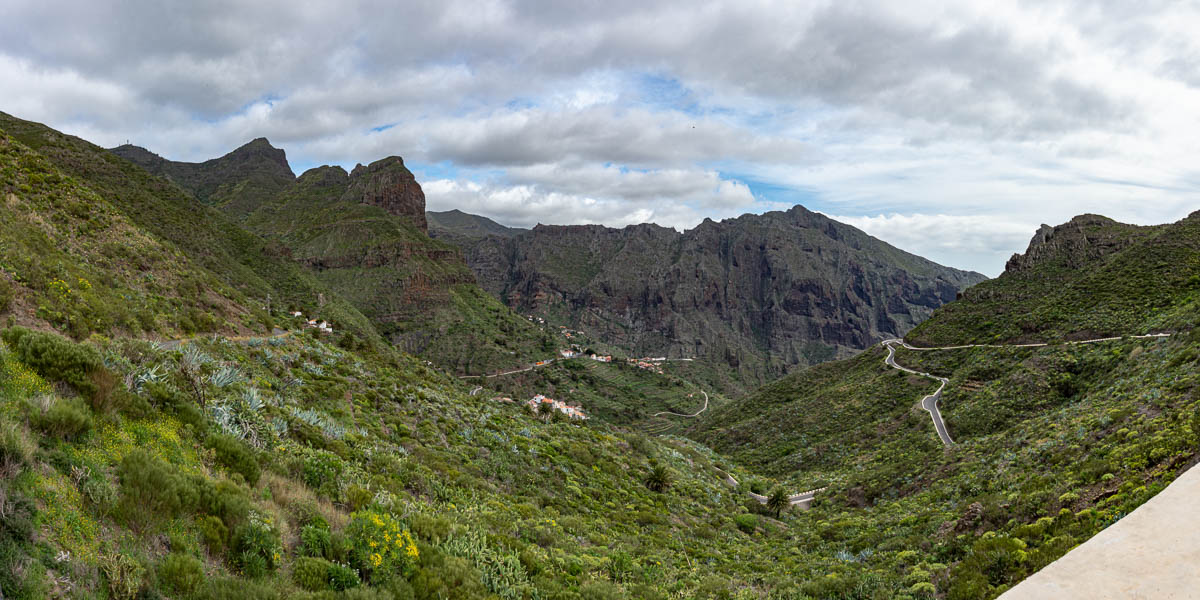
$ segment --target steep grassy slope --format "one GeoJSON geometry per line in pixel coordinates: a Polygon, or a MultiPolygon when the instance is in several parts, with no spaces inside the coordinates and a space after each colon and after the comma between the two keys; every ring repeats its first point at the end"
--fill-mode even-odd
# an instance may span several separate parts
{"type": "Polygon", "coordinates": [[[400,349],[419,354],[456,371],[476,373],[513,364],[555,350],[545,335],[476,287],[457,247],[430,239],[426,233],[423,191],[398,156],[385,158],[347,173],[339,167],[319,167],[294,178],[284,153],[261,137],[222,157],[200,163],[169,161],[136,146],[121,146],[111,151],[177,183],[200,202],[209,204],[268,241],[282,257],[300,262],[327,287],[367,316],[374,328],[400,349]]]}
{"type": "Polygon", "coordinates": [[[429,225],[429,232],[432,237],[448,241],[481,239],[491,235],[510,237],[529,231],[527,229],[508,227],[482,216],[474,215],[454,209],[446,211],[427,211],[426,214],[429,225]]]}
{"type": "MultiPolygon", "coordinates": [[[[25,121],[0,113],[0,130],[43,157],[47,163],[106,201],[134,225],[161,243],[172,245],[190,261],[214,276],[246,300],[248,310],[261,310],[270,294],[273,308],[296,307],[308,314],[334,321],[363,340],[379,340],[371,324],[352,306],[287,257],[286,248],[266,241],[240,228],[214,209],[198,204],[182,190],[160,178],[154,177],[141,168],[81,139],[65,135],[39,124],[25,121]],[[327,300],[322,306],[318,301],[323,295],[327,300]]],[[[202,297],[205,290],[195,290],[202,297]]]]}
{"type": "Polygon", "coordinates": [[[0,347],[0,452],[7,475],[0,483],[12,510],[0,533],[0,589],[7,598],[39,598],[69,588],[73,597],[128,598],[157,591],[178,598],[725,598],[737,593],[751,597],[804,598],[802,587],[824,598],[825,573],[843,573],[856,587],[889,598],[901,584],[875,578],[866,583],[819,538],[819,531],[789,515],[778,521],[748,513],[740,491],[726,488],[709,452],[685,441],[651,439],[602,427],[543,421],[519,407],[468,398],[464,389],[407,359],[396,362],[334,348],[306,335],[259,341],[203,340],[169,353],[132,339],[75,347],[29,331],[8,330],[0,347]],[[105,396],[92,389],[52,391],[48,378],[67,378],[80,368],[112,372],[122,384],[105,396]],[[665,467],[672,485],[659,493],[643,484],[653,465],[665,467]],[[29,352],[48,345],[54,352],[29,352]]]}
{"type": "Polygon", "coordinates": [[[882,338],[902,335],[962,289],[985,279],[979,274],[950,269],[899,250],[857,230],[797,206],[789,211],[745,216],[717,223],[708,221],[684,233],[650,224],[617,229],[594,226],[540,226],[519,235],[454,238],[466,248],[466,258],[482,285],[520,313],[533,313],[627,349],[630,354],[706,358],[711,365],[723,364],[745,382],[760,384],[799,366],[847,356],[882,338]]]}
{"type": "Polygon", "coordinates": [[[1173,224],[1153,227],[1128,226],[1096,215],[1083,215],[1055,228],[1044,227],[1034,238],[1025,254],[1012,257],[1003,276],[964,291],[964,301],[947,306],[938,316],[913,330],[907,338],[913,343],[930,345],[1012,341],[1039,341],[1143,333],[1158,329],[1176,329],[1195,326],[1200,309],[1200,213],[1173,224]]]}
{"type": "Polygon", "coordinates": [[[12,138],[0,133],[0,194],[5,218],[0,220],[0,313],[8,312],[15,321],[51,324],[80,339],[91,333],[139,335],[166,335],[270,326],[266,313],[246,308],[253,304],[241,293],[197,266],[175,247],[144,233],[101,195],[12,138]]]}
{"type": "Polygon", "coordinates": [[[163,176],[182,187],[200,200],[217,208],[235,220],[241,221],[263,203],[269,200],[294,182],[295,176],[287,162],[284,151],[272,147],[266,138],[258,138],[224,156],[201,163],[188,163],[167,160],[142,148],[128,144],[113,148],[112,152],[144,168],[153,174],[163,176]]]}

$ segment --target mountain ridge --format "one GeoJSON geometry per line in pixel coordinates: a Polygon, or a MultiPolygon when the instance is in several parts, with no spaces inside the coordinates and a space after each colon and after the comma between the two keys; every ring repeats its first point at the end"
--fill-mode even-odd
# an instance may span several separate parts
{"type": "Polygon", "coordinates": [[[948,268],[895,248],[852,227],[796,205],[791,210],[741,216],[717,222],[709,219],[684,232],[649,223],[616,229],[598,225],[541,225],[505,237],[467,232],[445,238],[460,244],[480,284],[521,314],[535,314],[645,355],[706,356],[759,383],[788,369],[846,355],[884,338],[901,335],[962,289],[986,278],[979,274],[948,268]]]}

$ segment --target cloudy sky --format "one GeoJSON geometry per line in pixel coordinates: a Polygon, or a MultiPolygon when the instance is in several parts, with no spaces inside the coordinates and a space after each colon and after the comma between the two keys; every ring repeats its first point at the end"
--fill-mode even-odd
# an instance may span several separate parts
{"type": "Polygon", "coordinates": [[[458,208],[513,225],[597,222],[616,226],[646,221],[687,229],[701,221],[804,204],[944,264],[998,274],[1009,254],[1023,249],[1036,227],[1088,211],[1147,225],[1175,220],[1200,207],[1200,7],[1193,2],[877,2],[580,0],[576,1],[230,2],[4,0],[0,10],[0,110],[111,146],[130,141],[177,161],[216,157],[259,135],[285,149],[296,172],[325,163],[348,166],[393,154],[402,155],[424,185],[430,210],[458,208]]]}

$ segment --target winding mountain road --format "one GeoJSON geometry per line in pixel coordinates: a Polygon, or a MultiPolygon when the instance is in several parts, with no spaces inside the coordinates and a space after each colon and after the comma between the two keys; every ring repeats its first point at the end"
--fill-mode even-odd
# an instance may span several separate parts
{"type": "Polygon", "coordinates": [[[895,348],[898,344],[907,347],[903,340],[891,339],[883,342],[889,352],[884,361],[888,366],[940,382],[939,386],[935,392],[922,398],[920,406],[930,414],[934,425],[940,439],[947,446],[955,444],[947,431],[937,405],[943,391],[949,380],[945,378],[907,368],[899,365],[895,361],[895,348]]]}
{"type": "MultiPolygon", "coordinates": [[[[921,408],[929,412],[934,425],[940,439],[947,447],[954,443],[947,430],[937,405],[949,379],[907,368],[897,364],[894,359],[897,346],[914,351],[927,351],[978,348],[1023,348],[1046,347],[1051,344],[1045,343],[1013,344],[977,344],[936,347],[918,347],[910,345],[902,339],[894,338],[881,342],[889,351],[884,363],[894,368],[910,373],[938,381],[940,385],[934,393],[923,397],[920,404],[921,408]]],[[[1109,337],[1067,342],[1064,345],[1079,345],[1121,340],[1126,338],[1133,339],[1156,339],[1170,337],[1171,333],[1156,333],[1152,334],[1109,337]]]]}
{"type": "Polygon", "coordinates": [[[704,395],[704,404],[702,408],[693,414],[683,414],[666,411],[655,413],[650,416],[655,417],[662,415],[670,415],[691,418],[697,417],[708,408],[709,400],[707,393],[702,391],[701,393],[704,395]]]}
{"type": "MultiPolygon", "coordinates": [[[[823,487],[788,496],[789,506],[800,505],[804,508],[808,508],[816,494],[828,488],[823,487]]],[[[732,475],[720,469],[716,470],[724,476],[725,483],[730,487],[734,488],[738,487],[739,483],[732,475]]],[[[752,491],[746,493],[761,504],[766,504],[770,498],[752,491]]]]}

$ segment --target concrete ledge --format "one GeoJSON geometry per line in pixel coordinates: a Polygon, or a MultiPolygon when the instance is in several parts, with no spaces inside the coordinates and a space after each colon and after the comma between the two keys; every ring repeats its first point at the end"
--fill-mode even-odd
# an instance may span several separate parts
{"type": "Polygon", "coordinates": [[[1165,489],[1133,512],[1000,596],[1000,600],[1059,600],[1074,599],[1171,600],[1200,599],[1200,468],[1193,468],[1181,475],[1165,489]]]}

